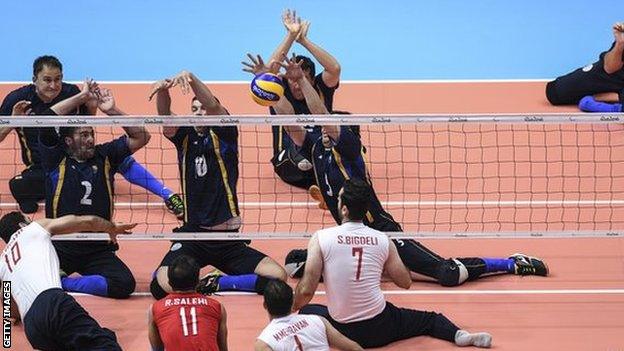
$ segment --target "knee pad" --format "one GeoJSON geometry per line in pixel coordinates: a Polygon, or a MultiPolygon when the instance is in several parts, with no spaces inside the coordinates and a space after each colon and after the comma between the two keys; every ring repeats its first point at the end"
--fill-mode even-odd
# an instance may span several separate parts
{"type": "Polygon", "coordinates": [[[157,300],[159,300],[163,298],[167,295],[167,293],[160,285],[156,277],[154,277],[151,282],[150,285],[150,291],[153,297],[157,300]]]}
{"type": "Polygon", "coordinates": [[[443,286],[451,287],[460,285],[467,280],[469,276],[468,271],[464,264],[459,261],[455,259],[448,259],[441,263],[438,279],[439,283],[443,286]]]}

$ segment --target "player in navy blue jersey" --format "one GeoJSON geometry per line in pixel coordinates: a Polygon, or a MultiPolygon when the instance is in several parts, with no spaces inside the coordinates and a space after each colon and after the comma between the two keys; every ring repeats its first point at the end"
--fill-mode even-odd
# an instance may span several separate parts
{"type": "MultiPolygon", "coordinates": [[[[173,232],[237,232],[241,225],[237,194],[238,168],[238,130],[236,126],[196,126],[194,127],[165,127],[162,132],[176,147],[185,206],[184,224],[173,232]]],[[[271,258],[248,246],[249,241],[191,241],[177,240],[172,243],[170,250],[159,265],[151,284],[151,292],[155,298],[160,299],[171,291],[167,278],[168,265],[177,257],[184,254],[192,257],[202,266],[211,265],[228,274],[227,276],[211,275],[202,280],[200,292],[208,293],[216,291],[233,290],[254,291],[261,294],[270,277],[286,280],[287,276],[283,268],[271,258]]],[[[180,85],[184,94],[191,91],[195,94],[191,105],[193,113],[197,116],[229,114],[208,88],[192,73],[183,71],[172,79],[168,79],[155,83],[151,96],[156,95],[157,110],[160,115],[172,115],[169,88],[180,85]]]]}
{"type": "MultiPolygon", "coordinates": [[[[359,136],[348,126],[329,126],[322,126],[322,136],[316,138],[310,134],[301,126],[289,126],[285,127],[294,142],[300,146],[303,154],[312,161],[317,182],[324,200],[337,223],[341,224],[341,218],[338,212],[338,194],[347,179],[362,179],[372,185],[363,156],[364,150],[359,136]]],[[[400,240],[395,241],[400,256],[404,263],[411,271],[434,279],[443,286],[456,286],[468,280],[473,280],[487,273],[508,273],[522,275],[547,275],[548,271],[546,265],[539,259],[516,253],[509,258],[475,258],[477,257],[445,259],[414,240],[400,240]]],[[[399,232],[404,230],[383,207],[371,186],[371,199],[369,207],[363,219],[364,224],[374,229],[385,232],[399,232]]],[[[327,114],[327,110],[303,75],[299,64],[294,57],[284,66],[287,70],[286,75],[300,83],[310,110],[315,114],[327,114]]],[[[293,250],[287,258],[287,269],[292,276],[299,276],[302,272],[302,265],[305,260],[305,250],[293,250]]],[[[281,112],[281,104],[277,103],[276,110],[281,112]]]]}
{"type": "MultiPolygon", "coordinates": [[[[26,114],[41,115],[49,108],[59,102],[77,94],[81,91],[76,85],[63,82],[62,64],[55,56],[40,56],[33,62],[33,83],[14,90],[7,95],[0,106],[0,115],[22,115],[26,114]]],[[[33,213],[37,211],[38,207],[37,201],[44,199],[44,174],[41,163],[41,158],[38,146],[38,128],[15,128],[21,148],[22,161],[27,168],[9,181],[10,190],[24,213],[33,213]]],[[[183,205],[180,196],[175,194],[141,165],[135,161],[133,157],[128,157],[120,165],[118,170],[128,181],[147,189],[163,199],[168,209],[178,217],[183,215],[183,205]]],[[[97,110],[97,101],[93,100],[81,105],[77,108],[67,112],[67,115],[94,115],[97,110]]],[[[0,130],[0,142],[9,134],[12,128],[3,126],[0,130]]]]}
{"type": "Polygon", "coordinates": [[[551,104],[556,105],[578,104],[580,109],[587,112],[623,112],[622,107],[624,103],[624,23],[614,23],[613,28],[614,41],[609,50],[601,53],[597,61],[575,70],[548,83],[546,87],[546,96],[551,104]]]}
{"type": "MultiPolygon", "coordinates": [[[[39,128],[39,138],[42,163],[46,176],[45,184],[46,196],[46,218],[57,218],[67,215],[94,215],[109,220],[113,217],[114,191],[114,174],[126,158],[147,144],[151,136],[144,127],[123,127],[127,135],[102,144],[95,144],[94,128],[87,126],[61,127],[58,135],[54,128],[39,128]]],[[[130,270],[115,254],[119,246],[106,242],[93,241],[86,243],[67,241],[55,241],[54,245],[59,257],[61,269],[68,274],[79,273],[78,277],[72,276],[62,278],[62,285],[65,290],[115,298],[127,298],[135,289],[135,280],[130,270]]],[[[99,110],[109,115],[124,115],[116,106],[110,90],[98,88],[96,82],[86,81],[81,92],[54,105],[42,114],[47,115],[65,115],[87,101],[97,98],[99,110]]]]}
{"type": "MultiPolygon", "coordinates": [[[[287,31],[286,36],[273,53],[268,62],[281,61],[282,56],[287,54],[294,42],[300,43],[321,65],[324,70],[317,74],[314,61],[306,56],[300,55],[296,57],[303,62],[302,67],[306,77],[312,85],[328,110],[333,111],[334,92],[339,86],[341,67],[338,61],[329,53],[308,38],[308,33],[310,22],[301,20],[294,11],[286,10],[282,17],[282,21],[287,31]]],[[[313,172],[311,168],[311,163],[300,154],[298,148],[293,142],[282,126],[273,126],[272,130],[273,136],[273,153],[272,164],[277,175],[284,181],[289,184],[306,190],[315,185],[313,172]]],[[[282,109],[286,109],[286,114],[311,114],[298,83],[286,78],[283,83],[285,88],[284,93],[285,100],[282,109]]],[[[259,63],[249,54],[250,63],[242,63],[248,67],[243,69],[254,74],[254,67],[259,63]]],[[[320,135],[320,126],[308,126],[308,131],[320,135]]],[[[270,113],[275,114],[274,109],[270,108],[270,113]]]]}

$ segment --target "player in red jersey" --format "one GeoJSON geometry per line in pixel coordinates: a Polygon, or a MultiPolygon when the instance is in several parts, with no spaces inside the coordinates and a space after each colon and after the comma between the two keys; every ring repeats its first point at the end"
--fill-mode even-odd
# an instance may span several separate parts
{"type": "Polygon", "coordinates": [[[199,281],[199,266],[194,259],[188,256],[183,255],[176,258],[169,267],[168,274],[169,284],[174,290],[164,298],[155,302],[148,311],[149,340],[153,351],[193,350],[198,351],[227,351],[227,335],[226,312],[223,306],[217,301],[202,294],[196,293],[195,289],[199,281]]]}

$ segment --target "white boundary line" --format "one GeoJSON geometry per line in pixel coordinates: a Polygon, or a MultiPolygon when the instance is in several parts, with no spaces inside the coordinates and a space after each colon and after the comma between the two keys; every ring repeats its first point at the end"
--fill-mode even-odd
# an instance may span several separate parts
{"type": "MultiPolygon", "coordinates": [[[[532,289],[510,290],[463,290],[449,289],[427,290],[385,290],[381,292],[385,295],[474,295],[619,295],[624,294],[624,288],[622,289],[532,289]]],[[[216,295],[233,296],[256,295],[255,293],[241,292],[221,292],[216,295]]],[[[139,297],[151,297],[151,293],[147,292],[135,292],[130,296],[139,297]]],[[[75,296],[87,297],[96,296],[80,293],[70,293],[70,295],[75,296]]],[[[314,295],[326,295],[326,291],[316,291],[314,295]]]]}
{"type": "MultiPolygon", "coordinates": [[[[401,79],[379,80],[342,80],[340,84],[440,84],[449,83],[453,84],[458,83],[519,83],[546,82],[553,79],[540,78],[536,79],[401,79]]],[[[151,84],[157,80],[111,80],[109,81],[98,81],[99,84],[113,84],[142,85],[151,84]]],[[[250,80],[206,80],[202,83],[209,84],[238,85],[249,84],[250,80]]],[[[20,85],[31,84],[33,81],[0,81],[0,85],[20,85]]],[[[66,83],[77,84],[81,84],[83,81],[65,81],[66,83]]]]}
{"type": "MultiPolygon", "coordinates": [[[[581,206],[585,207],[598,206],[619,206],[624,205],[624,200],[615,200],[550,200],[544,201],[540,200],[518,201],[381,201],[382,205],[387,206],[416,207],[482,207],[519,207],[542,206],[581,206]]],[[[316,207],[317,202],[240,202],[239,205],[244,208],[247,207],[316,207]]],[[[115,202],[115,208],[130,208],[161,207],[165,206],[163,202],[115,202]]],[[[0,203],[0,208],[10,208],[17,207],[17,203],[13,202],[0,203]]],[[[39,204],[45,206],[44,202],[39,204]]]]}

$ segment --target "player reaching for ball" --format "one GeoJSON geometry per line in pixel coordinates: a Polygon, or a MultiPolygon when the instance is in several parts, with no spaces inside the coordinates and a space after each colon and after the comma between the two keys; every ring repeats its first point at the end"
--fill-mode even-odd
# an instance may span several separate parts
{"type": "MultiPolygon", "coordinates": [[[[329,111],[333,111],[333,99],[335,91],[339,86],[341,67],[338,61],[320,46],[307,37],[311,22],[300,20],[295,11],[287,10],[282,14],[282,22],[286,29],[286,35],[271,56],[268,62],[277,62],[288,53],[295,41],[305,48],[320,64],[323,68],[322,72],[317,74],[315,64],[310,57],[300,55],[296,58],[302,62],[302,68],[306,77],[329,111]]],[[[311,162],[300,154],[299,149],[293,142],[282,126],[273,126],[273,157],[271,161],[275,172],[284,182],[297,187],[309,190],[313,196],[319,192],[315,185],[311,162]]],[[[310,114],[299,83],[291,80],[284,79],[284,108],[287,109],[287,114],[310,114]]],[[[243,70],[255,74],[260,73],[254,68],[265,65],[248,54],[252,62],[243,62],[243,70]]],[[[320,136],[320,126],[308,126],[308,131],[320,136]]],[[[280,65],[270,65],[268,72],[277,73],[280,65]]],[[[272,107],[269,113],[276,114],[272,107]]]]}
{"type": "MultiPolygon", "coordinates": [[[[238,232],[241,222],[237,193],[238,169],[238,130],[236,126],[196,126],[194,127],[163,127],[163,135],[176,146],[181,181],[186,208],[183,225],[173,232],[238,232]]],[[[202,266],[211,265],[230,275],[226,276],[210,276],[203,279],[199,291],[205,293],[228,290],[241,290],[261,293],[269,280],[267,277],[286,280],[287,276],[283,268],[275,261],[261,252],[250,247],[248,241],[223,241],[213,240],[191,241],[178,240],[172,243],[170,250],[162,260],[150,285],[153,296],[159,300],[173,290],[168,282],[168,267],[179,255],[187,255],[193,258],[202,266]]],[[[172,115],[169,89],[179,85],[184,93],[194,92],[191,108],[195,116],[220,115],[229,115],[227,110],[200,79],[190,72],[184,71],[171,79],[165,79],[154,84],[150,97],[156,95],[158,115],[172,115]]]]}

